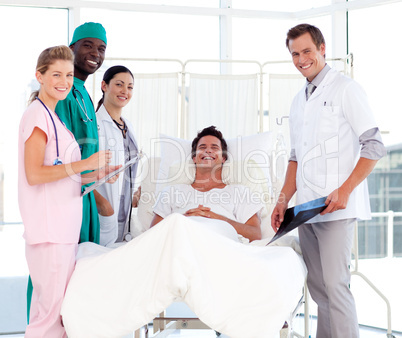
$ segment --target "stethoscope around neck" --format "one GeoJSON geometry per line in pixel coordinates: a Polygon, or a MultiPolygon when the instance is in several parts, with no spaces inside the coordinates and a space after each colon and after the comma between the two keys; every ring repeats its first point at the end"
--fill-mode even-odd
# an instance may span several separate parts
{"type": "MultiPolygon", "coordinates": [[[[73,84],[72,93],[73,95],[76,100],[76,101],[84,115],[85,115],[85,121],[82,117],[81,120],[85,123],[94,121],[88,115],[88,114],[83,96],[81,92],[78,89],[77,90],[73,84]],[[79,96],[81,101],[81,103],[79,100],[77,96],[77,92],[79,96]]],[[[93,103],[91,97],[90,99],[93,105],[93,103]]]]}
{"type": "MultiPolygon", "coordinates": [[[[59,165],[63,164],[62,160],[59,157],[59,153],[58,138],[57,129],[53,118],[52,115],[47,107],[38,97],[35,98],[41,103],[48,113],[52,121],[54,128],[56,143],[56,150],[57,158],[53,161],[53,165],[59,165]]],[[[59,120],[63,123],[60,119],[59,117],[59,120]]],[[[58,116],[57,113],[56,115],[58,116]]]]}

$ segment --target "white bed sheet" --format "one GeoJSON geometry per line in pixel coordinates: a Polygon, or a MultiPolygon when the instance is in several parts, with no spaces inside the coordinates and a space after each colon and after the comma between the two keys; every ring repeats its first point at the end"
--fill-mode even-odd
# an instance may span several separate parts
{"type": "Polygon", "coordinates": [[[76,267],[68,287],[61,311],[68,338],[85,337],[120,337],[133,331],[148,323],[174,301],[184,301],[203,322],[213,329],[234,338],[244,338],[271,337],[277,334],[299,301],[307,270],[302,259],[291,247],[263,246],[264,241],[256,241],[249,245],[240,243],[233,227],[225,222],[196,217],[189,218],[179,214],[173,214],[132,241],[116,249],[108,249],[92,243],[80,243],[76,267]]]}

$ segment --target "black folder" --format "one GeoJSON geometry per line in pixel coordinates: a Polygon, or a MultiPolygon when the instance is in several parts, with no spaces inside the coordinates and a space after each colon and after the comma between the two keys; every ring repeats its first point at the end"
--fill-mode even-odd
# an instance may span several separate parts
{"type": "Polygon", "coordinates": [[[325,202],[328,197],[322,197],[287,209],[284,216],[284,219],[275,235],[268,244],[269,244],[306,222],[320,213],[326,208],[325,202]]]}

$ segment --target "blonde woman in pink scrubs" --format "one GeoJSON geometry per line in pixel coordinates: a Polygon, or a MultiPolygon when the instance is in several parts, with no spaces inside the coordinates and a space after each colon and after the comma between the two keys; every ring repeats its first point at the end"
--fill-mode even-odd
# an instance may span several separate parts
{"type": "Polygon", "coordinates": [[[59,314],[66,288],[75,265],[75,259],[80,231],[82,213],[81,184],[88,183],[104,176],[110,170],[117,168],[105,165],[110,162],[111,156],[110,151],[101,151],[84,160],[81,160],[80,149],[72,134],[64,125],[54,111],[58,101],[65,99],[73,84],[73,52],[66,46],[56,46],[44,50],[39,56],[36,69],[36,77],[40,85],[40,90],[32,94],[30,104],[21,119],[19,130],[19,207],[25,230],[24,237],[26,244],[26,257],[33,286],[33,293],[29,325],[27,327],[25,337],[67,337],[59,314]],[[80,175],[81,171],[90,171],[90,173],[80,175]]]}

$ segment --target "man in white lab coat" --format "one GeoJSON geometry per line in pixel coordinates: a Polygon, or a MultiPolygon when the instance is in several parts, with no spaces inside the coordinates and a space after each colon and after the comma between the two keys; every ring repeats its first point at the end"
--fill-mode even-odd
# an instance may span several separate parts
{"type": "Polygon", "coordinates": [[[317,338],[336,338],[359,337],[359,330],[354,300],[349,288],[350,276],[349,267],[354,231],[355,221],[370,219],[370,206],[366,178],[372,170],[377,162],[386,152],[366,96],[362,89],[356,82],[332,69],[325,62],[325,40],[319,28],[306,24],[302,24],[288,30],[286,44],[291,54],[295,66],[307,80],[306,84],[293,100],[290,113],[291,152],[285,182],[271,217],[272,226],[276,232],[282,221],[290,199],[297,192],[297,204],[327,195],[326,210],[299,228],[300,243],[308,271],[307,283],[311,294],[318,306],[317,338]]]}

